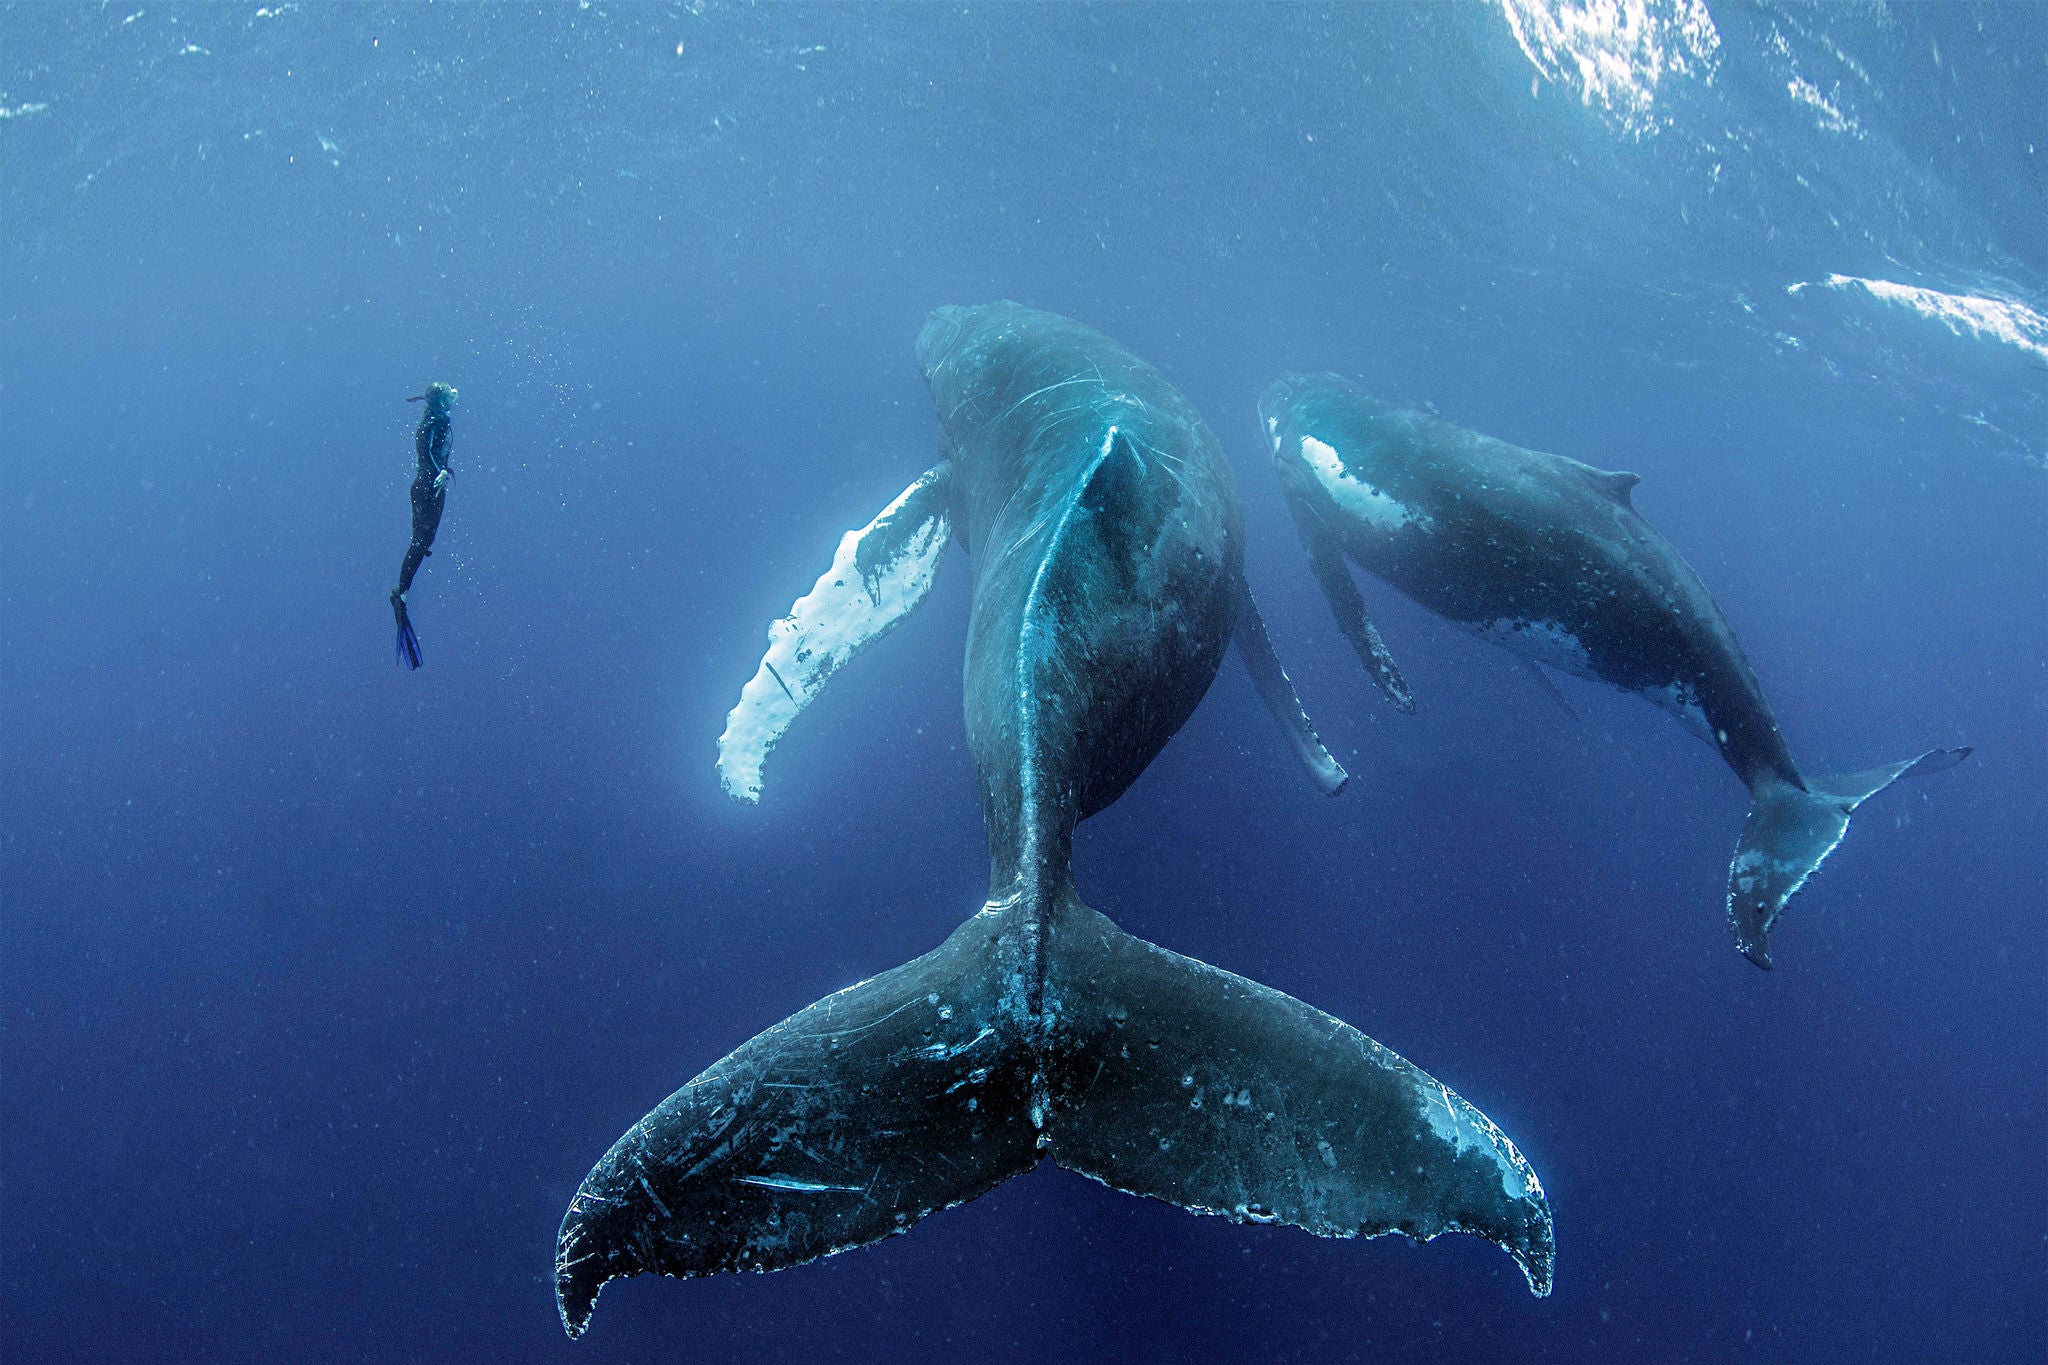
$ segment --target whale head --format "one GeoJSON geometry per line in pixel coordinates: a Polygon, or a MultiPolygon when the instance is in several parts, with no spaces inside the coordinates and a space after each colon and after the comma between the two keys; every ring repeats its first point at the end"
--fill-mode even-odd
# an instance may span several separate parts
{"type": "Polygon", "coordinates": [[[1299,396],[1304,386],[1305,376],[1289,375],[1275,381],[1259,397],[1257,408],[1262,430],[1278,454],[1280,428],[1285,424],[1289,410],[1299,396]]]}

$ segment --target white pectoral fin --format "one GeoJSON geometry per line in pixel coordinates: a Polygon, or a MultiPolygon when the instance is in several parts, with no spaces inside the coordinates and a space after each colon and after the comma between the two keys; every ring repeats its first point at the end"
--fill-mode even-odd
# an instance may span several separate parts
{"type": "Polygon", "coordinates": [[[909,614],[928,593],[950,535],[947,488],[950,465],[943,462],[920,477],[864,528],[843,535],[830,567],[784,617],[770,624],[767,650],[755,675],[746,685],[720,739],[718,766],[723,787],[733,798],[750,803],[759,801],[767,756],[797,716],[842,665],[909,614]]]}

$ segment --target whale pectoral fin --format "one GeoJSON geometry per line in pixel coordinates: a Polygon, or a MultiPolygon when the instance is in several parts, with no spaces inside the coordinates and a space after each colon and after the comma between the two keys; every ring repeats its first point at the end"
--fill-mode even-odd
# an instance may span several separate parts
{"type": "Polygon", "coordinates": [[[1340,542],[1322,522],[1321,513],[1305,502],[1306,495],[1289,488],[1287,498],[1311,566],[1340,629],[1377,685],[1399,711],[1414,713],[1415,698],[1366,611],[1365,604],[1349,571],[1340,542]]]}
{"type": "Polygon", "coordinates": [[[1529,1163],[1489,1119],[1436,1080],[1350,1026],[1284,993],[1132,937],[1084,907],[1058,933],[1046,995],[1059,1003],[1052,1154],[1057,1164],[1122,1190],[1242,1222],[1283,1222],[1331,1238],[1399,1232],[1421,1241],[1449,1231],[1473,1232],[1503,1247],[1523,1269],[1533,1293],[1549,1293],[1554,1242],[1547,1199],[1529,1163]]]}
{"type": "Polygon", "coordinates": [[[1551,699],[1567,717],[1576,722],[1583,719],[1554,680],[1538,661],[1525,656],[1515,655],[1524,670],[1551,699]]]}
{"type": "Polygon", "coordinates": [[[719,741],[719,771],[724,789],[737,800],[758,802],[766,759],[789,726],[843,664],[906,617],[928,594],[950,534],[949,500],[950,464],[943,462],[921,476],[864,528],[844,534],[829,568],[785,616],[770,625],[768,649],[756,674],[746,685],[719,741]]]}
{"type": "Polygon", "coordinates": [[[1234,639],[1259,694],[1320,789],[1328,796],[1343,790],[1349,775],[1322,743],[1274,649],[1249,587],[1240,579],[1239,590],[1240,601],[1234,639]]]}
{"type": "Polygon", "coordinates": [[[1930,750],[1914,758],[1856,774],[1809,778],[1807,791],[1767,773],[1753,787],[1754,801],[1728,874],[1727,911],[1739,950],[1759,967],[1771,968],[1768,933],[1783,909],[1844,837],[1852,814],[1869,798],[1901,778],[1943,771],[1970,755],[1969,747],[1930,750]]]}
{"type": "Polygon", "coordinates": [[[645,1272],[684,1277],[729,1271],[781,1269],[903,1232],[927,1214],[972,1198],[1037,1164],[1042,1155],[1031,1119],[1029,1049],[1001,996],[1016,973],[991,916],[976,916],[930,954],[824,999],[743,1044],[663,1102],[622,1136],[582,1183],[561,1224],[555,1268],[557,1303],[568,1334],[581,1335],[605,1282],[645,1272]]]}

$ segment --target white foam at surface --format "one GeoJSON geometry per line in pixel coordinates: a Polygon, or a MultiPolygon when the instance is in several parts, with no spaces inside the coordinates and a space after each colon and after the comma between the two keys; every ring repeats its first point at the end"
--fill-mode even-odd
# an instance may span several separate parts
{"type": "Polygon", "coordinates": [[[1334,448],[1315,437],[1302,436],[1300,446],[1305,460],[1341,509],[1384,531],[1396,531],[1413,524],[1426,532],[1435,528],[1432,519],[1365,481],[1347,469],[1334,448]]]}
{"type": "Polygon", "coordinates": [[[1802,76],[1795,74],[1787,82],[1788,93],[1793,99],[1814,109],[1820,117],[1818,126],[1825,131],[1848,134],[1859,139],[1863,136],[1861,128],[1854,119],[1845,115],[1837,103],[1821,92],[1817,86],[1802,76]]]}
{"type": "Polygon", "coordinates": [[[1599,109],[1622,131],[1637,137],[1657,131],[1653,112],[1659,85],[1667,75],[1698,76],[1711,83],[1720,42],[1704,0],[1496,0],[1521,50],[1542,77],[1576,92],[1585,106],[1599,109]]]}
{"type": "Polygon", "coordinates": [[[1822,281],[1796,283],[1787,287],[1787,293],[1796,296],[1810,288],[1860,290],[1881,301],[1904,307],[1942,324],[1957,337],[1988,339],[2011,345],[2048,361],[2048,318],[2019,300],[1978,295],[1955,294],[1884,280],[1832,274],[1822,281]]]}
{"type": "Polygon", "coordinates": [[[900,551],[873,576],[865,579],[855,559],[863,539],[898,513],[934,477],[928,474],[911,485],[866,527],[843,535],[830,567],[784,617],[770,624],[768,649],[756,674],[746,685],[720,738],[718,764],[723,788],[734,798],[751,804],[759,800],[767,757],[789,726],[845,662],[908,614],[930,590],[951,529],[943,512],[926,519],[905,537],[900,551]]]}

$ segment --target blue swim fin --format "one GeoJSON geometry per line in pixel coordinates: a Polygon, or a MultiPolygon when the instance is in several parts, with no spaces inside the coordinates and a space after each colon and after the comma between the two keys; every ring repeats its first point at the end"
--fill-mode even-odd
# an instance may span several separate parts
{"type": "Polygon", "coordinates": [[[398,662],[416,670],[421,667],[422,658],[418,639],[410,622],[406,604],[401,594],[394,590],[390,596],[396,620],[396,646],[398,662]]]}

